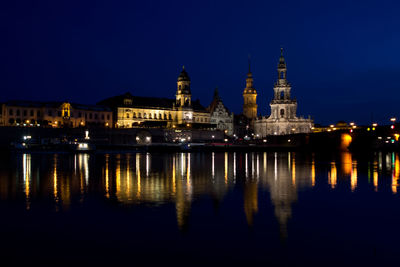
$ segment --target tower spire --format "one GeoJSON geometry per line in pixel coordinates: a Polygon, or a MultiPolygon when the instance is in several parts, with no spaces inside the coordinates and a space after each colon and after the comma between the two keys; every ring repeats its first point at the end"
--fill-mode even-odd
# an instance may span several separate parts
{"type": "Polygon", "coordinates": [[[251,62],[250,53],[248,56],[248,73],[251,73],[251,62]]]}

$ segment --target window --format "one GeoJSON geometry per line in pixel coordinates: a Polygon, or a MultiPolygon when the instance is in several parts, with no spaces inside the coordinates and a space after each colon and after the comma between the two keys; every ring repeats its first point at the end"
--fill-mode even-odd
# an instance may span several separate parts
{"type": "Polygon", "coordinates": [[[34,110],[30,110],[30,116],[34,116],[34,110]]]}
{"type": "Polygon", "coordinates": [[[172,117],[170,113],[169,116],[169,120],[172,120],[172,117]]]}
{"type": "Polygon", "coordinates": [[[105,118],[104,114],[102,114],[101,117],[102,120],[106,119],[105,118]]]}
{"type": "Polygon", "coordinates": [[[37,110],[37,117],[40,117],[41,115],[41,114],[40,110],[37,110]]]}
{"type": "Polygon", "coordinates": [[[89,113],[89,119],[92,119],[93,116],[92,113],[89,113]]]}
{"type": "Polygon", "coordinates": [[[132,105],[132,99],[127,99],[129,98],[125,99],[124,100],[124,105],[132,105]]]}
{"type": "Polygon", "coordinates": [[[27,116],[27,110],[23,110],[23,116],[27,116]]]}
{"type": "Polygon", "coordinates": [[[78,114],[79,119],[80,118],[82,117],[82,113],[80,111],[78,114]]]}
{"type": "Polygon", "coordinates": [[[161,121],[162,117],[162,114],[160,112],[159,114],[159,118],[161,121]]]}
{"type": "Polygon", "coordinates": [[[164,120],[167,120],[167,114],[164,114],[164,120]]]}
{"type": "Polygon", "coordinates": [[[98,114],[96,113],[95,112],[94,117],[97,121],[98,117],[98,114]]]}
{"type": "Polygon", "coordinates": [[[52,110],[48,110],[48,116],[54,116],[52,114],[52,110]]]}
{"type": "Polygon", "coordinates": [[[58,116],[61,117],[61,111],[58,111],[58,116]]]}
{"type": "Polygon", "coordinates": [[[13,114],[13,109],[9,109],[9,115],[12,116],[13,114]]]}
{"type": "Polygon", "coordinates": [[[126,113],[126,118],[129,118],[129,113],[126,113]]]}
{"type": "MultiPolygon", "coordinates": [[[[133,118],[136,118],[136,114],[137,113],[133,112],[133,118]]],[[[107,117],[109,120],[109,115],[107,117]]]]}
{"type": "Polygon", "coordinates": [[[107,115],[107,120],[111,119],[110,118],[110,115],[108,113],[107,115]]]}
{"type": "Polygon", "coordinates": [[[141,118],[142,117],[140,112],[139,114],[138,112],[138,117],[141,118]]]}
{"type": "Polygon", "coordinates": [[[144,118],[147,118],[147,114],[145,112],[144,114],[144,118]]]}
{"type": "Polygon", "coordinates": [[[280,99],[284,99],[284,92],[282,92],[284,91],[280,92],[280,99]]]}
{"type": "Polygon", "coordinates": [[[284,109],[281,109],[280,112],[281,117],[284,117],[284,113],[285,113],[284,109]]]}

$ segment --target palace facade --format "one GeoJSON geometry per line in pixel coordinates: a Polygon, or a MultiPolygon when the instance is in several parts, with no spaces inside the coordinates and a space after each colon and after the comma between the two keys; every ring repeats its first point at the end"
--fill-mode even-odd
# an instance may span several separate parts
{"type": "Polygon", "coordinates": [[[175,99],[166,98],[150,97],[134,96],[130,93],[127,93],[102,100],[97,104],[107,106],[113,110],[114,127],[119,128],[146,127],[183,128],[196,129],[219,129],[224,131],[228,134],[233,134],[233,119],[230,119],[230,114],[222,103],[221,98],[214,99],[209,108],[206,108],[200,104],[199,100],[192,101],[191,84],[190,78],[184,67],[177,79],[177,87],[175,99]]]}
{"type": "Polygon", "coordinates": [[[274,86],[274,99],[270,102],[271,112],[270,116],[263,116],[254,120],[254,132],[257,137],[264,137],[268,135],[285,135],[299,133],[310,133],[313,126],[313,122],[310,118],[306,119],[302,117],[297,117],[297,100],[291,97],[291,86],[287,79],[287,69],[285,60],[283,54],[283,49],[281,49],[281,54],[277,70],[278,72],[278,78],[274,86]]]}
{"type": "Polygon", "coordinates": [[[0,126],[24,126],[47,127],[88,127],[92,126],[103,127],[112,127],[113,123],[112,118],[112,112],[110,108],[94,105],[84,105],[65,102],[46,102],[24,101],[9,101],[1,104],[0,113],[0,126]]]}
{"type": "Polygon", "coordinates": [[[210,105],[207,109],[210,113],[210,120],[212,124],[216,125],[217,129],[225,131],[225,134],[231,136],[233,135],[234,127],[234,114],[228,110],[228,108],[224,105],[220,96],[219,95],[217,87],[214,92],[214,95],[213,100],[210,105]]]}

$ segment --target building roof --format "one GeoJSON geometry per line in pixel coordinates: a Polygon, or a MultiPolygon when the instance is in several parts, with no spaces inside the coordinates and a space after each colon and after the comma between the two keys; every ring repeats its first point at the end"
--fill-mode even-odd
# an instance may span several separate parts
{"type": "MultiPolygon", "coordinates": [[[[125,94],[108,98],[99,102],[100,103],[97,104],[107,106],[112,108],[121,107],[147,108],[162,109],[172,109],[175,103],[176,99],[165,98],[151,97],[137,96],[133,96],[130,92],[125,93],[125,94]],[[131,100],[131,103],[126,102],[125,99],[131,100]]],[[[201,105],[198,99],[192,102],[192,107],[194,111],[206,111],[206,109],[201,105]]]]}
{"type": "Polygon", "coordinates": [[[190,78],[187,72],[186,71],[184,66],[183,65],[182,70],[179,76],[178,77],[178,81],[190,81],[190,78]]]}
{"type": "Polygon", "coordinates": [[[210,114],[212,114],[220,102],[221,102],[225,109],[229,114],[231,113],[227,107],[223,104],[221,97],[220,97],[218,92],[218,88],[215,88],[214,95],[213,99],[211,103],[207,108],[208,112],[209,110],[210,114]]]}
{"type": "Polygon", "coordinates": [[[46,102],[36,101],[14,100],[10,100],[3,103],[7,106],[20,107],[25,107],[27,108],[32,107],[39,108],[43,107],[52,108],[59,108],[62,104],[67,103],[71,104],[72,108],[77,109],[85,110],[100,111],[112,111],[108,107],[99,105],[90,105],[74,103],[57,101],[46,102]]]}

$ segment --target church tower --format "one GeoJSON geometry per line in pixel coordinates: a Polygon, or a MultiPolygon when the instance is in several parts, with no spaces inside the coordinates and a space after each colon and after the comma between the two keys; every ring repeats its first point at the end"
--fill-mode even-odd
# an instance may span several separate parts
{"type": "Polygon", "coordinates": [[[257,93],[254,87],[253,82],[253,77],[250,68],[250,60],[249,62],[249,69],[246,80],[246,87],[243,92],[243,97],[244,101],[243,108],[243,115],[249,119],[255,119],[257,116],[257,102],[256,104],[257,93]]]}
{"type": "Polygon", "coordinates": [[[191,102],[191,94],[190,83],[190,79],[187,72],[186,71],[184,65],[177,81],[176,104],[175,102],[176,107],[191,107],[192,103],[191,102]]]}
{"type": "Polygon", "coordinates": [[[283,54],[283,48],[281,48],[281,55],[279,61],[277,70],[278,72],[278,78],[274,86],[274,97],[270,104],[271,110],[271,118],[277,120],[285,119],[287,120],[296,118],[297,106],[297,101],[291,98],[291,86],[287,79],[287,69],[285,61],[283,54]]]}

